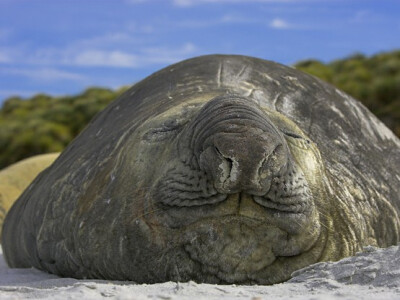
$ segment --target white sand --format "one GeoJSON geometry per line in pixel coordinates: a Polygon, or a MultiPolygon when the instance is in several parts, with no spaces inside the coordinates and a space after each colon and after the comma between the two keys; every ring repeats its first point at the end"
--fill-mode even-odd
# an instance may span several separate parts
{"type": "Polygon", "coordinates": [[[2,254],[0,258],[0,299],[97,299],[101,298],[124,299],[186,299],[190,300],[203,299],[308,299],[352,299],[356,300],[367,299],[400,299],[400,249],[398,245],[387,249],[366,248],[364,253],[361,253],[354,257],[347,258],[335,263],[319,263],[296,272],[293,278],[288,282],[271,286],[250,286],[197,284],[193,282],[183,283],[170,282],[159,284],[144,284],[140,285],[129,282],[115,282],[99,280],[79,280],[68,278],[62,278],[33,269],[10,269],[6,266],[2,254]]]}

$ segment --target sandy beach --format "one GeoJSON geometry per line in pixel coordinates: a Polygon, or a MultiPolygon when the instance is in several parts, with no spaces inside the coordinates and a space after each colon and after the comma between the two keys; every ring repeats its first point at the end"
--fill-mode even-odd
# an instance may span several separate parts
{"type": "Polygon", "coordinates": [[[198,284],[194,282],[170,282],[155,284],[136,284],[132,282],[120,282],[101,280],[80,280],[69,278],[63,278],[34,269],[11,269],[6,266],[2,253],[0,259],[0,299],[97,299],[101,298],[122,299],[183,299],[187,300],[200,299],[250,299],[254,300],[265,299],[319,299],[323,300],[338,299],[352,299],[356,300],[367,299],[400,299],[400,249],[398,245],[385,249],[380,249],[368,247],[362,252],[353,257],[346,258],[338,262],[319,263],[293,273],[293,278],[287,282],[270,286],[213,285],[209,284],[198,284]]]}

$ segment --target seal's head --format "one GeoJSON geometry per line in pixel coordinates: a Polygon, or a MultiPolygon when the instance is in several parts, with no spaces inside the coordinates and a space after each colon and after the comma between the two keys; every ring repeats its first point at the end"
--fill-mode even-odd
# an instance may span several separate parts
{"type": "Polygon", "coordinates": [[[189,278],[210,282],[276,283],[287,279],[293,271],[316,260],[321,254],[321,222],[317,207],[319,201],[325,198],[321,183],[323,172],[318,150],[310,139],[292,122],[281,114],[262,108],[255,101],[236,95],[222,95],[207,101],[196,101],[176,107],[143,124],[138,131],[142,133],[142,141],[134,145],[132,151],[147,169],[138,173],[149,176],[142,178],[143,186],[149,186],[150,192],[146,193],[146,204],[133,209],[141,212],[135,219],[137,225],[146,226],[148,241],[152,248],[167,254],[162,255],[165,265],[174,260],[176,269],[168,279],[181,280],[189,278]],[[180,259],[173,259],[178,253],[180,259]]]}

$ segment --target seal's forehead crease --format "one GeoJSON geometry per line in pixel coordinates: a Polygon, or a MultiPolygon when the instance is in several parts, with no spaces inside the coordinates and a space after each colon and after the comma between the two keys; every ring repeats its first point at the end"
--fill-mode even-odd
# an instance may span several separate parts
{"type": "Polygon", "coordinates": [[[169,105],[172,103],[169,103],[163,107],[159,107],[160,109],[153,114],[145,121],[144,126],[146,126],[149,122],[151,123],[155,121],[158,123],[158,121],[162,121],[166,119],[174,118],[179,118],[188,113],[199,110],[202,106],[210,100],[217,96],[217,94],[201,94],[196,97],[185,99],[186,100],[174,106],[169,105]]]}

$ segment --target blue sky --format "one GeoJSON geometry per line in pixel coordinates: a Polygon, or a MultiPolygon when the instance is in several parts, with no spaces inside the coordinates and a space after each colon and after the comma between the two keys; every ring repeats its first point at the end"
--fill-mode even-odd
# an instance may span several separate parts
{"type": "Polygon", "coordinates": [[[379,52],[400,49],[400,0],[217,0],[0,0],[0,102],[13,95],[28,96],[41,92],[53,95],[76,94],[91,86],[117,87],[132,84],[163,67],[186,58],[212,53],[239,54],[254,56],[290,65],[300,60],[314,58],[326,62],[360,52],[369,55],[379,52]]]}

